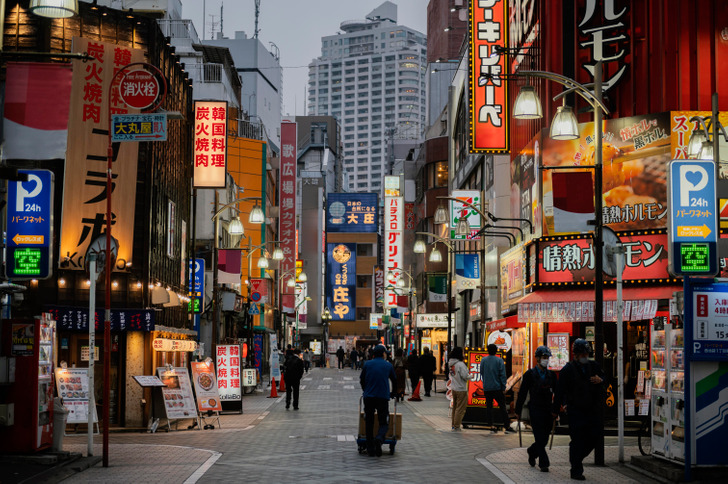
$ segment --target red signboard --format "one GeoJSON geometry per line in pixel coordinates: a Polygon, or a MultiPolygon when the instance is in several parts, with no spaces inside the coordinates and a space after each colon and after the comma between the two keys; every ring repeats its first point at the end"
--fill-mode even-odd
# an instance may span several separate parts
{"type": "MultiPolygon", "coordinates": [[[[480,366],[482,359],[488,356],[487,351],[467,350],[466,362],[471,379],[468,381],[467,394],[467,407],[479,407],[486,408],[486,400],[481,379],[480,366]]],[[[493,401],[493,407],[498,408],[497,402],[493,401]]]]}
{"type": "Polygon", "coordinates": [[[159,95],[159,83],[153,74],[144,70],[134,70],[123,75],[119,85],[120,95],[121,99],[131,108],[142,109],[149,107],[156,101],[159,95]]]}
{"type": "MultiPolygon", "coordinates": [[[[591,238],[580,238],[563,240],[543,240],[539,242],[537,283],[565,283],[590,282],[594,280],[594,254],[591,238]]],[[[625,258],[626,264],[623,274],[624,281],[632,281],[639,280],[645,282],[669,278],[667,248],[667,234],[621,235],[620,239],[626,250],[625,258]]],[[[606,275],[604,280],[611,280],[606,275]]]]}
{"type": "Polygon", "coordinates": [[[508,110],[507,82],[500,75],[507,73],[506,55],[497,48],[508,47],[508,0],[492,0],[487,2],[470,2],[469,26],[470,30],[470,103],[470,148],[472,152],[505,153],[509,151],[508,110]]]}
{"type": "MultiPolygon", "coordinates": [[[[280,245],[284,255],[284,259],[280,261],[280,274],[289,273],[291,278],[295,276],[297,254],[296,249],[296,169],[297,147],[297,123],[283,122],[281,126],[281,150],[279,188],[279,237],[281,241],[280,245]]],[[[287,277],[279,285],[280,289],[283,312],[293,313],[295,303],[293,290],[286,285],[287,277]]]]}

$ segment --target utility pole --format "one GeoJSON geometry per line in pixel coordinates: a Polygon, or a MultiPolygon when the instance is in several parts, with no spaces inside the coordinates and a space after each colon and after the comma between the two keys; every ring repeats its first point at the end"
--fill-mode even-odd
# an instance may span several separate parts
{"type": "Polygon", "coordinates": [[[257,39],[260,31],[259,27],[260,5],[261,0],[255,0],[255,21],[254,34],[254,38],[257,39]]]}

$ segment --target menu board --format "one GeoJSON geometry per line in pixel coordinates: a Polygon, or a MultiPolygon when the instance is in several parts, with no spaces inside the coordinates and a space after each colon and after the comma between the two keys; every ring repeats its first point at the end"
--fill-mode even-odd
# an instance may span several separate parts
{"type": "Polygon", "coordinates": [[[162,388],[165,411],[169,420],[175,419],[196,418],[197,415],[193,393],[188,371],[183,367],[177,367],[170,369],[163,367],[158,367],[157,372],[159,377],[166,386],[162,388]]]}
{"type": "MultiPolygon", "coordinates": [[[[64,405],[69,411],[67,423],[71,424],[82,423],[88,423],[89,399],[90,394],[88,374],[88,369],[84,368],[58,368],[55,370],[56,386],[58,394],[62,400],[64,405]]],[[[96,411],[94,410],[94,422],[98,422],[96,411]]]]}
{"type": "Polygon", "coordinates": [[[549,360],[548,370],[560,371],[566,364],[569,360],[569,333],[549,333],[547,336],[547,345],[552,354],[549,360]]]}
{"type": "Polygon", "coordinates": [[[195,390],[197,406],[200,412],[215,411],[222,411],[221,401],[215,376],[215,369],[211,361],[209,364],[205,362],[192,362],[191,365],[193,382],[195,390]]]}

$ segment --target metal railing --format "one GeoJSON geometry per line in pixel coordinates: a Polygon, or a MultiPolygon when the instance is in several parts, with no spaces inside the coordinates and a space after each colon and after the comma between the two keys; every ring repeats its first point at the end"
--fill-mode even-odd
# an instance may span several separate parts
{"type": "Polygon", "coordinates": [[[190,39],[192,43],[198,44],[200,41],[192,20],[181,20],[161,19],[157,21],[165,37],[190,39]]]}
{"type": "Polygon", "coordinates": [[[243,138],[261,140],[265,141],[266,137],[263,125],[259,122],[240,119],[238,121],[238,129],[237,136],[243,138]]]}

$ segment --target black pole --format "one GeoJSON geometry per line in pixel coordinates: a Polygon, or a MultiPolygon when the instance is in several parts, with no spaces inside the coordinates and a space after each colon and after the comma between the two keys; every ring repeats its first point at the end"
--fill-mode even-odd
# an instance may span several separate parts
{"type": "MultiPolygon", "coordinates": [[[[595,279],[595,311],[594,315],[595,335],[595,360],[603,369],[604,343],[603,312],[603,240],[602,227],[603,223],[602,212],[602,171],[603,167],[602,144],[602,112],[600,106],[594,105],[595,159],[595,218],[594,241],[595,279]]],[[[597,415],[599,420],[597,442],[595,449],[595,465],[604,465],[604,434],[603,430],[605,402],[601,402],[597,410],[597,415]]],[[[595,96],[600,102],[602,98],[602,65],[600,60],[596,66],[594,89],[595,96]]]]}
{"type": "Polygon", "coordinates": [[[451,345],[452,315],[451,317],[452,311],[452,262],[451,258],[452,250],[447,246],[448,254],[448,270],[447,293],[447,346],[448,358],[451,352],[451,345]]]}

